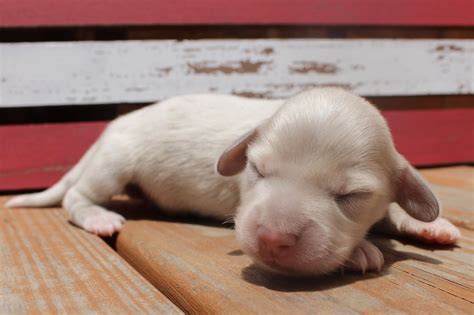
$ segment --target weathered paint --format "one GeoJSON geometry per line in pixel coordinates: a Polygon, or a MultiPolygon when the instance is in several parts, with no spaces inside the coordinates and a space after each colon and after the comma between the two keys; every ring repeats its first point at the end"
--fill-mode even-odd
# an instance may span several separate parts
{"type": "Polygon", "coordinates": [[[417,95],[434,94],[474,94],[474,40],[355,40],[283,39],[279,40],[200,40],[178,41],[170,40],[148,41],[34,43],[10,43],[0,44],[0,107],[82,104],[95,104],[149,102],[180,94],[210,92],[274,98],[290,96],[304,89],[319,86],[340,86],[366,96],[417,95]]]}

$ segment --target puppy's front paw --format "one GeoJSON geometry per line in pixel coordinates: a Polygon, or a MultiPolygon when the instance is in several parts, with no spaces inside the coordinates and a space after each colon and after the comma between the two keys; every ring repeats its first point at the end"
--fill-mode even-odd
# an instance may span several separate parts
{"type": "Polygon", "coordinates": [[[108,211],[99,213],[93,214],[85,218],[83,228],[87,231],[96,235],[101,236],[112,236],[115,232],[119,232],[125,220],[121,215],[108,211]]]}
{"type": "Polygon", "coordinates": [[[375,271],[380,272],[384,264],[384,259],[383,255],[379,249],[374,245],[367,240],[363,240],[354,250],[349,260],[346,262],[345,267],[350,270],[366,272],[367,271],[375,271]]]}
{"type": "Polygon", "coordinates": [[[460,237],[460,233],[457,227],[456,227],[447,220],[443,218],[439,217],[434,221],[429,223],[413,220],[414,219],[404,220],[400,225],[400,232],[405,235],[412,237],[414,237],[427,243],[433,243],[437,244],[446,245],[455,244],[460,237]]]}

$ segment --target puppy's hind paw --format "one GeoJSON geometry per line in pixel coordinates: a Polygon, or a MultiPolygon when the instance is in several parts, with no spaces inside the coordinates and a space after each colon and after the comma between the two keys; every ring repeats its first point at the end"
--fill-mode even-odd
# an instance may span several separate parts
{"type": "Polygon", "coordinates": [[[359,271],[363,273],[367,271],[373,271],[380,272],[384,264],[384,259],[383,255],[379,249],[374,245],[367,240],[363,240],[354,250],[350,258],[346,263],[345,266],[348,270],[359,271]]]}
{"type": "Polygon", "coordinates": [[[125,220],[121,215],[108,211],[88,216],[84,221],[83,228],[87,231],[93,234],[100,236],[111,236],[116,232],[120,231],[125,220]]]}

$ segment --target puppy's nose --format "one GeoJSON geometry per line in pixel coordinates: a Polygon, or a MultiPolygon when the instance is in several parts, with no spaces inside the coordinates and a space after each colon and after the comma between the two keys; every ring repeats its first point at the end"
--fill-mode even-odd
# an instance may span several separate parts
{"type": "Polygon", "coordinates": [[[286,254],[297,242],[297,236],[293,234],[287,233],[281,233],[274,230],[270,228],[263,226],[259,226],[257,230],[258,245],[260,254],[269,257],[275,258],[286,254]]]}

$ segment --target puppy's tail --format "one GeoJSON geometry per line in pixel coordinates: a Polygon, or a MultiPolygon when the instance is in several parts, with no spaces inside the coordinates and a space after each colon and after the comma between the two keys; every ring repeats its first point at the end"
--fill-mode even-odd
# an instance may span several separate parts
{"type": "Polygon", "coordinates": [[[66,193],[77,181],[82,173],[87,162],[95,153],[97,144],[94,144],[71,170],[63,176],[61,180],[47,190],[41,192],[16,196],[5,203],[5,207],[9,208],[30,207],[44,207],[60,205],[66,193]]]}
{"type": "Polygon", "coordinates": [[[44,191],[36,193],[21,195],[15,197],[6,202],[5,207],[9,208],[30,207],[40,207],[55,206],[60,204],[69,187],[65,181],[61,180],[50,188],[44,191]]]}

